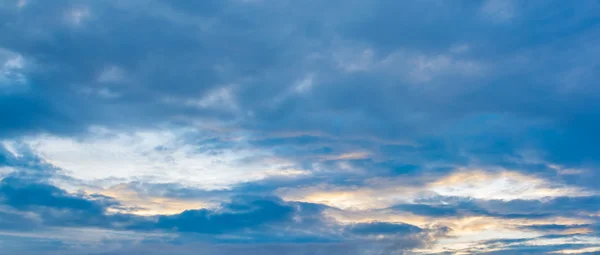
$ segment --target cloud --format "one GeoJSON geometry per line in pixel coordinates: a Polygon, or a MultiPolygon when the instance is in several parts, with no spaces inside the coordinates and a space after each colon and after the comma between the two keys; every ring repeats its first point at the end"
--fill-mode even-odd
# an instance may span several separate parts
{"type": "Polygon", "coordinates": [[[147,253],[197,253],[356,254],[453,254],[583,252],[598,246],[598,132],[600,120],[598,77],[599,34],[595,21],[600,5],[595,1],[536,1],[524,3],[513,1],[315,1],[256,1],[226,0],[215,2],[148,0],[114,1],[29,1],[11,0],[0,3],[0,208],[1,246],[16,254],[147,253]]]}
{"type": "Polygon", "coordinates": [[[5,93],[16,92],[23,89],[21,87],[27,85],[27,78],[24,72],[25,67],[25,61],[22,55],[0,48],[0,84],[1,92],[5,93]]]}
{"type": "Polygon", "coordinates": [[[448,196],[460,196],[476,198],[513,200],[516,199],[536,199],[561,196],[578,196],[589,195],[586,191],[568,187],[553,187],[559,185],[554,185],[547,183],[542,179],[537,179],[517,173],[507,171],[496,174],[492,174],[487,172],[470,171],[458,172],[431,184],[432,190],[441,195],[448,196]]]}
{"type": "Polygon", "coordinates": [[[404,235],[408,233],[418,233],[422,231],[420,228],[411,225],[405,224],[395,224],[389,223],[375,222],[373,223],[360,223],[355,225],[351,227],[351,232],[361,235],[382,234],[397,235],[395,234],[404,235]]]}
{"type": "Polygon", "coordinates": [[[363,243],[307,243],[305,244],[246,244],[224,245],[208,245],[204,244],[192,245],[150,245],[138,246],[117,250],[113,252],[100,252],[92,254],[105,255],[111,255],[140,252],[146,254],[175,254],[179,255],[196,254],[207,255],[216,253],[229,255],[233,255],[243,253],[250,253],[270,255],[281,254],[294,254],[337,255],[348,254],[352,255],[369,254],[375,254],[383,252],[391,252],[384,244],[379,244],[371,245],[363,243]]]}
{"type": "Polygon", "coordinates": [[[162,183],[180,183],[186,185],[198,185],[203,188],[212,189],[226,188],[232,184],[260,179],[275,175],[297,175],[297,172],[285,170],[294,168],[294,162],[276,158],[268,151],[264,151],[240,144],[228,149],[227,142],[210,144],[205,142],[212,138],[210,134],[196,133],[190,130],[172,131],[174,130],[136,132],[132,133],[98,129],[84,139],[73,139],[50,136],[33,137],[22,142],[45,161],[61,169],[65,175],[82,180],[93,181],[114,178],[124,183],[140,179],[162,183]],[[190,140],[195,138],[197,142],[190,140]]]}
{"type": "MultiPolygon", "coordinates": [[[[156,223],[150,225],[150,230],[155,229],[175,230],[181,232],[189,232],[209,234],[219,234],[228,233],[247,228],[254,228],[267,223],[276,223],[285,220],[290,219],[294,210],[292,207],[283,206],[274,201],[262,200],[256,200],[246,204],[244,200],[239,203],[233,203],[225,206],[221,212],[213,212],[206,210],[187,210],[179,214],[170,216],[159,216],[156,223]]],[[[134,230],[139,227],[133,226],[134,230]]],[[[140,228],[144,228],[143,224],[140,228]]]]}
{"type": "MultiPolygon", "coordinates": [[[[96,195],[75,195],[45,183],[33,183],[13,177],[2,179],[0,190],[2,206],[13,209],[2,213],[5,219],[19,220],[15,222],[2,221],[0,225],[3,231],[18,231],[14,233],[27,233],[33,229],[37,231],[24,236],[34,236],[41,231],[47,231],[48,227],[100,228],[104,231],[136,231],[129,234],[134,236],[157,232],[185,234],[199,234],[198,240],[217,240],[235,242],[253,240],[257,242],[271,242],[276,239],[285,242],[303,240],[320,243],[324,240],[338,240],[343,235],[335,231],[343,230],[342,226],[321,216],[323,206],[311,204],[285,202],[277,198],[243,197],[235,197],[231,202],[223,204],[215,209],[203,209],[187,210],[178,214],[168,215],[138,216],[117,213],[109,213],[108,209],[121,206],[118,202],[108,197],[96,195]]],[[[348,225],[345,231],[349,234],[361,235],[392,235],[397,237],[389,245],[400,243],[409,243],[413,246],[421,245],[415,239],[417,235],[428,231],[406,224],[371,223],[367,224],[348,225]]],[[[356,238],[368,243],[368,239],[356,238]]],[[[56,240],[62,240],[58,235],[56,240]]]]}
{"type": "Polygon", "coordinates": [[[496,22],[502,23],[503,22],[508,22],[516,16],[515,3],[512,1],[505,1],[487,0],[482,6],[480,11],[483,18],[496,22]]]}
{"type": "Polygon", "coordinates": [[[39,184],[29,184],[23,183],[18,179],[10,177],[2,179],[0,191],[3,195],[3,203],[14,208],[24,210],[29,209],[32,207],[45,207],[66,208],[83,211],[96,212],[101,212],[104,206],[89,201],[85,199],[72,196],[57,188],[49,185],[39,184]]]}
{"type": "Polygon", "coordinates": [[[585,247],[587,248],[575,249],[568,249],[556,251],[550,253],[557,254],[593,254],[594,252],[598,252],[600,251],[600,247],[585,247]]]}

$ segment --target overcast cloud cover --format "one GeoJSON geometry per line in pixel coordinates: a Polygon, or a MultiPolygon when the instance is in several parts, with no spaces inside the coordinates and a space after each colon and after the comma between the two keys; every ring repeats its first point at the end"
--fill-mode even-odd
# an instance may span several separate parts
{"type": "Polygon", "coordinates": [[[0,253],[4,255],[72,254],[231,255],[568,254],[600,254],[600,2],[593,0],[490,0],[484,1],[392,0],[229,0],[209,1],[181,0],[0,0],[0,253]]]}

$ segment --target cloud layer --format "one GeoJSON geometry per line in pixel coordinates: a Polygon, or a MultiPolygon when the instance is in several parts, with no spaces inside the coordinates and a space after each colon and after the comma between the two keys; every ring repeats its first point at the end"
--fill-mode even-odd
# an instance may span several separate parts
{"type": "Polygon", "coordinates": [[[0,0],[0,246],[5,254],[325,254],[599,254],[600,208],[599,162],[600,90],[597,86],[600,48],[599,5],[596,1],[409,1],[295,1],[249,0],[197,1],[186,0],[78,1],[0,0]]]}

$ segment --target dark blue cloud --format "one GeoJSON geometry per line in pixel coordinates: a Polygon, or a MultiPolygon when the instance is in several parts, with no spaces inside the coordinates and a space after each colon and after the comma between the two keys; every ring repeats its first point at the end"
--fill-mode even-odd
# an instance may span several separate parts
{"type": "Polygon", "coordinates": [[[422,231],[421,229],[415,226],[407,224],[399,224],[379,222],[375,222],[371,223],[366,223],[356,224],[351,227],[351,232],[360,235],[371,235],[375,234],[376,235],[380,234],[393,235],[403,235],[414,234],[418,233],[422,231]]]}
{"type": "MultiPolygon", "coordinates": [[[[409,212],[416,215],[420,215],[432,217],[458,217],[481,216],[487,216],[508,219],[529,219],[546,218],[552,216],[554,212],[543,210],[534,211],[520,210],[522,208],[516,208],[513,210],[495,210],[496,207],[486,207],[481,205],[480,203],[485,203],[488,201],[468,200],[458,198],[453,202],[441,204],[402,204],[391,207],[392,209],[400,211],[409,212]]],[[[502,201],[495,201],[499,204],[502,204],[502,201]]]]}
{"type": "Polygon", "coordinates": [[[41,158],[33,152],[26,146],[16,144],[14,149],[18,150],[19,155],[16,155],[9,151],[5,145],[0,145],[0,167],[9,167],[15,169],[9,176],[17,176],[22,179],[39,180],[47,179],[49,177],[55,175],[58,169],[41,158]]]}
{"type": "MultiPolygon", "coordinates": [[[[125,229],[151,231],[159,230],[181,232],[189,232],[207,234],[225,234],[250,228],[254,229],[266,224],[283,223],[291,221],[300,205],[285,204],[276,198],[264,200],[238,197],[218,210],[201,209],[197,210],[188,210],[176,215],[157,215],[155,219],[123,214],[107,214],[107,208],[123,209],[118,202],[111,198],[98,195],[84,196],[71,194],[54,186],[43,183],[34,183],[14,177],[6,177],[0,183],[0,203],[21,212],[31,212],[37,214],[41,219],[43,224],[51,226],[67,226],[100,227],[110,229],[125,229]]],[[[319,209],[307,205],[305,214],[319,216],[319,209]]],[[[15,223],[27,226],[25,217],[23,222],[15,223]]],[[[16,217],[20,214],[7,214],[7,216],[16,217]]]]}
{"type": "Polygon", "coordinates": [[[41,225],[32,218],[28,218],[18,212],[4,212],[0,211],[0,229],[4,230],[13,231],[26,231],[33,230],[39,227],[41,225]]]}
{"type": "MultiPolygon", "coordinates": [[[[525,219],[548,218],[559,216],[566,217],[571,217],[579,215],[583,213],[594,213],[600,209],[597,202],[599,196],[561,197],[547,198],[542,200],[526,199],[503,200],[493,199],[481,199],[454,197],[444,197],[441,196],[422,199],[418,199],[414,204],[399,204],[391,207],[391,209],[408,212],[418,215],[437,217],[455,217],[478,216],[486,216],[509,219],[525,219]]],[[[549,227],[553,225],[543,225],[549,227]]]]}
{"type": "Polygon", "coordinates": [[[96,195],[86,196],[72,194],[48,184],[31,182],[13,177],[9,177],[2,180],[0,187],[0,205],[13,210],[12,212],[2,212],[3,217],[0,226],[4,231],[30,231],[46,229],[52,227],[100,228],[109,231],[121,231],[128,230],[140,233],[154,232],[175,233],[181,235],[181,240],[196,241],[212,241],[230,243],[269,243],[276,240],[281,243],[334,243],[343,243],[351,236],[359,242],[364,242],[359,236],[372,235],[390,235],[400,238],[388,244],[379,244],[386,247],[399,243],[404,243],[412,247],[420,245],[416,235],[430,231],[412,225],[399,223],[395,224],[379,222],[357,224],[343,227],[321,215],[326,206],[315,204],[285,202],[275,197],[255,197],[243,196],[234,197],[229,203],[224,203],[217,209],[207,209],[189,210],[173,215],[139,216],[117,213],[107,213],[108,208],[119,208],[120,204],[110,198],[96,195]],[[31,218],[25,217],[23,213],[27,213],[31,218]]]}
{"type": "MultiPolygon", "coordinates": [[[[35,226],[41,228],[45,226],[55,226],[64,227],[68,226],[113,228],[113,224],[135,222],[135,217],[128,215],[110,215],[106,212],[108,208],[120,208],[120,203],[111,198],[98,195],[87,196],[71,194],[54,186],[48,184],[37,182],[33,182],[28,178],[22,178],[9,176],[3,179],[0,183],[0,205],[6,206],[15,210],[14,213],[33,213],[33,218],[41,221],[35,226]]],[[[24,221],[14,223],[26,226],[31,226],[32,219],[24,218],[20,218],[24,221]]]]}
{"type": "MultiPolygon", "coordinates": [[[[294,212],[294,208],[290,206],[282,205],[280,201],[259,200],[240,203],[234,203],[225,205],[220,211],[202,210],[188,210],[176,215],[168,216],[158,216],[157,222],[152,222],[147,226],[150,230],[154,229],[173,230],[180,232],[190,232],[208,234],[218,234],[231,233],[235,231],[250,228],[256,229],[258,227],[265,224],[274,223],[290,220],[294,212]]],[[[133,226],[134,230],[138,228],[145,229],[144,225],[139,227],[133,226]]]]}
{"type": "Polygon", "coordinates": [[[61,209],[67,208],[75,210],[86,211],[94,213],[100,212],[107,206],[112,205],[109,203],[108,205],[104,205],[90,201],[84,198],[73,196],[60,189],[50,185],[37,183],[24,183],[19,179],[9,177],[3,179],[0,183],[0,194],[2,194],[2,203],[20,210],[25,210],[30,209],[33,207],[51,207],[61,209]]]}
{"type": "Polygon", "coordinates": [[[28,255],[39,254],[59,254],[63,251],[63,254],[68,254],[67,244],[59,240],[54,239],[50,238],[36,237],[23,237],[7,235],[0,235],[0,239],[2,244],[3,249],[3,253],[11,255],[28,254],[28,255]]]}

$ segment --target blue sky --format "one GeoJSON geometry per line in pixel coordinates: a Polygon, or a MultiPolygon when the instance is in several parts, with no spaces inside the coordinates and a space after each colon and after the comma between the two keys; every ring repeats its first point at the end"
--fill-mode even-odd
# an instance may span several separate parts
{"type": "Polygon", "coordinates": [[[569,254],[600,254],[600,85],[600,2],[594,1],[528,0],[447,1],[431,0],[386,1],[332,0],[224,0],[220,1],[164,0],[93,1],[83,0],[0,0],[0,253],[9,255],[68,254],[116,255],[121,254],[229,255],[246,254],[274,255],[569,254]]]}

